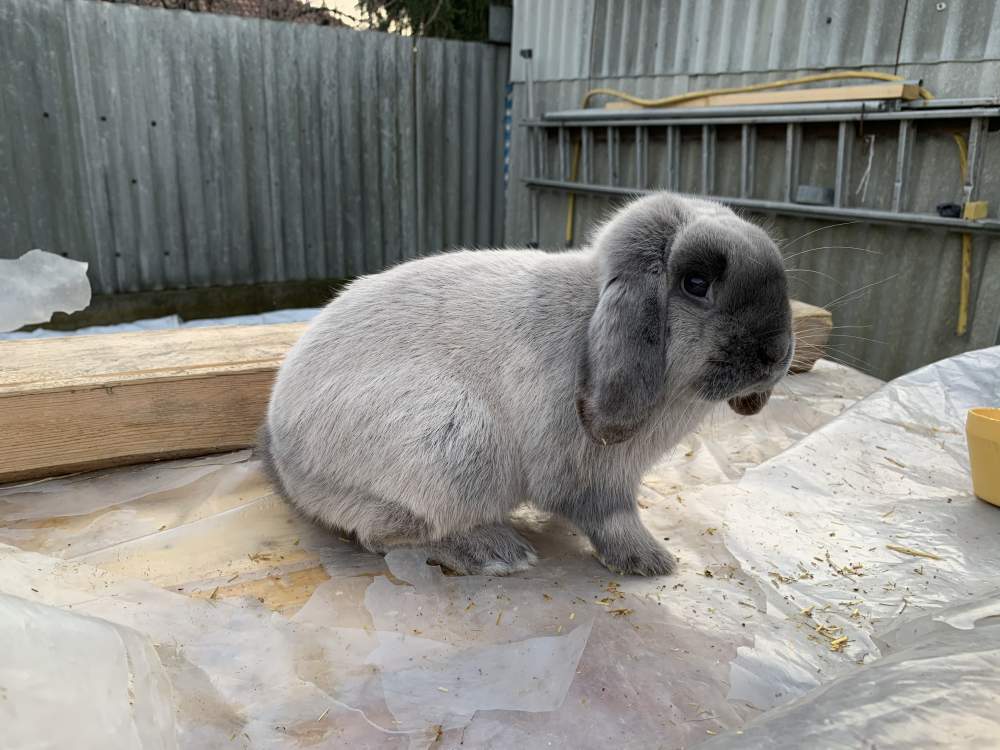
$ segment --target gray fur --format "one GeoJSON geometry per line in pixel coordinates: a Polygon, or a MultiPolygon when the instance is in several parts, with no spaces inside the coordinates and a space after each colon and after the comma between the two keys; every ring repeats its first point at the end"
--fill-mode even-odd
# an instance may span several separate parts
{"type": "Polygon", "coordinates": [[[713,403],[730,399],[757,404],[786,370],[792,355],[787,289],[780,253],[764,232],[718,204],[661,192],[629,204],[610,219],[587,249],[556,254],[525,250],[455,252],[413,261],[355,282],[320,313],[289,354],[277,375],[263,435],[266,460],[281,492],[311,519],[353,533],[364,547],[378,551],[409,544],[427,547],[428,557],[464,573],[507,573],[534,563],[534,550],[507,525],[511,511],[524,502],[568,517],[588,535],[603,563],[620,572],[656,575],[670,572],[674,561],[641,524],[634,499],[642,474],[699,422],[713,403]],[[683,291],[681,281],[691,270],[714,276],[710,298],[696,299],[683,291]]]}

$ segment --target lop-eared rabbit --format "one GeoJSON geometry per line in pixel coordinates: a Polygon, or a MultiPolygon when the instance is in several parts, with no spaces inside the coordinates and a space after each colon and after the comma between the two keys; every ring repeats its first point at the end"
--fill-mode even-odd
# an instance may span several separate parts
{"type": "Polygon", "coordinates": [[[457,251],[419,259],[355,281],[317,316],[286,358],[277,376],[259,446],[265,465],[278,490],[310,519],[353,535],[366,549],[380,552],[403,546],[424,548],[428,558],[460,573],[500,575],[529,568],[538,559],[530,544],[508,524],[511,513],[524,502],[565,517],[587,535],[603,565],[621,574],[669,574],[675,561],[640,522],[635,498],[643,472],[698,424],[715,403],[726,401],[740,414],[757,413],[792,361],[793,344],[786,276],[779,250],[765,232],[718,203],[658,192],[625,205],[597,231],[589,248],[563,252],[521,250],[457,251]]]}

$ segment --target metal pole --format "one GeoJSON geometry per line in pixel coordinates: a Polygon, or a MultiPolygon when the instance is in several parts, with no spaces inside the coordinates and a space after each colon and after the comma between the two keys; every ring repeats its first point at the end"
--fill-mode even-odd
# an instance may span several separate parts
{"type": "Polygon", "coordinates": [[[801,135],[801,125],[789,122],[786,127],[785,169],[784,192],[784,200],[789,203],[794,202],[799,178],[799,159],[801,135]]]}
{"type": "Polygon", "coordinates": [[[742,125],[741,130],[741,173],[740,198],[751,198],[754,191],[756,144],[756,128],[752,125],[742,125]]]}
{"type": "Polygon", "coordinates": [[[635,183],[637,187],[644,187],[645,175],[645,152],[642,135],[644,128],[637,126],[634,129],[635,151],[634,155],[635,161],[635,183]]]}
{"type": "Polygon", "coordinates": [[[705,195],[712,195],[714,191],[715,165],[715,128],[711,125],[702,125],[702,150],[701,154],[702,158],[701,171],[702,193],[705,195]]]}
{"type": "Polygon", "coordinates": [[[714,112],[707,114],[704,108],[699,117],[692,115],[685,118],[678,117],[672,110],[660,111],[659,117],[652,117],[648,112],[627,110],[620,113],[610,110],[581,110],[547,114],[538,125],[542,127],[557,127],[561,124],[587,125],[593,127],[604,127],[608,125],[631,127],[638,125],[661,127],[676,125],[694,126],[703,125],[781,124],[838,123],[843,121],[860,122],[919,120],[941,120],[954,119],[967,120],[974,117],[993,118],[1000,116],[1000,107],[964,109],[919,109],[911,110],[808,114],[799,115],[780,113],[761,115],[730,115],[722,116],[714,112]]]}
{"type": "Polygon", "coordinates": [[[854,133],[850,123],[841,121],[838,128],[838,137],[836,161],[836,168],[834,198],[834,205],[840,207],[847,205],[850,193],[851,177],[851,164],[854,133]]]}
{"type": "Polygon", "coordinates": [[[613,145],[615,137],[615,128],[609,126],[606,129],[607,151],[607,169],[608,175],[607,180],[607,184],[612,185],[616,184],[615,176],[614,151],[613,145]]]}
{"type": "Polygon", "coordinates": [[[970,127],[967,148],[967,172],[965,182],[963,186],[963,194],[964,202],[968,203],[977,200],[979,191],[979,178],[981,173],[984,154],[985,150],[986,120],[982,118],[973,118],[970,123],[970,127]]]}
{"type": "MultiPolygon", "coordinates": [[[[708,114],[712,116],[731,116],[790,115],[857,113],[864,112],[865,116],[878,112],[896,111],[890,104],[883,102],[829,102],[825,103],[789,104],[746,106],[712,107],[710,114],[705,108],[683,107],[661,109],[653,108],[646,108],[638,110],[602,110],[598,109],[559,111],[548,114],[548,118],[559,119],[571,116],[575,118],[607,120],[616,120],[661,119],[665,117],[703,119],[708,114]]],[[[981,100],[975,100],[983,106],[990,106],[981,100]]]]}
{"type": "Polygon", "coordinates": [[[558,127],[559,170],[559,178],[563,180],[569,179],[567,164],[568,162],[566,148],[567,150],[566,127],[558,127]]]}
{"type": "MultiPolygon", "coordinates": [[[[531,49],[522,49],[519,54],[525,61],[527,104],[527,110],[529,123],[534,123],[535,119],[533,64],[533,53],[531,49]]],[[[531,234],[528,246],[532,248],[539,248],[540,234],[540,198],[537,191],[533,191],[529,199],[529,203],[531,234]]],[[[537,138],[536,127],[529,125],[527,132],[528,140],[529,172],[533,178],[540,177],[537,173],[537,155],[536,146],[537,138]]]]}
{"type": "Polygon", "coordinates": [[[906,190],[909,173],[915,124],[903,119],[899,124],[896,167],[892,203],[892,210],[896,212],[902,212],[906,199],[906,190]]]}
{"type": "MultiPolygon", "coordinates": [[[[713,199],[727,205],[765,213],[833,219],[851,219],[876,224],[899,225],[917,227],[936,227],[950,231],[967,232],[974,234],[1000,235],[1000,220],[990,219],[967,221],[962,219],[941,217],[936,214],[899,213],[891,211],[790,203],[775,201],[713,195],[713,199]]],[[[623,196],[640,196],[654,191],[648,189],[567,182],[555,180],[526,180],[525,185],[534,188],[550,189],[580,194],[623,196]]]]}
{"type": "Polygon", "coordinates": [[[667,129],[667,188],[672,191],[679,191],[680,187],[681,134],[679,128],[675,126],[669,126],[667,129]]]}

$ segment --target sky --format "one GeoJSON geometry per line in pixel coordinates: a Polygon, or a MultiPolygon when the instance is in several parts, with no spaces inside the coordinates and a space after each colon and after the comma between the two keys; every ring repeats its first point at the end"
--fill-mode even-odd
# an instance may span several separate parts
{"type": "Polygon", "coordinates": [[[340,20],[349,25],[358,25],[351,22],[351,17],[360,18],[361,15],[356,6],[356,0],[308,0],[309,4],[319,7],[323,7],[340,12],[340,20]]]}

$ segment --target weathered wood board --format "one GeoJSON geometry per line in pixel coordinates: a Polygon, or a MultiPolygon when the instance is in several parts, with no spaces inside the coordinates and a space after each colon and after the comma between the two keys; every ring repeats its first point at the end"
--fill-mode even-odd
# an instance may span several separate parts
{"type": "Polygon", "coordinates": [[[264,414],[272,380],[281,359],[306,326],[297,324],[200,328],[0,342],[0,483],[164,458],[206,454],[250,446],[264,414]]]}

